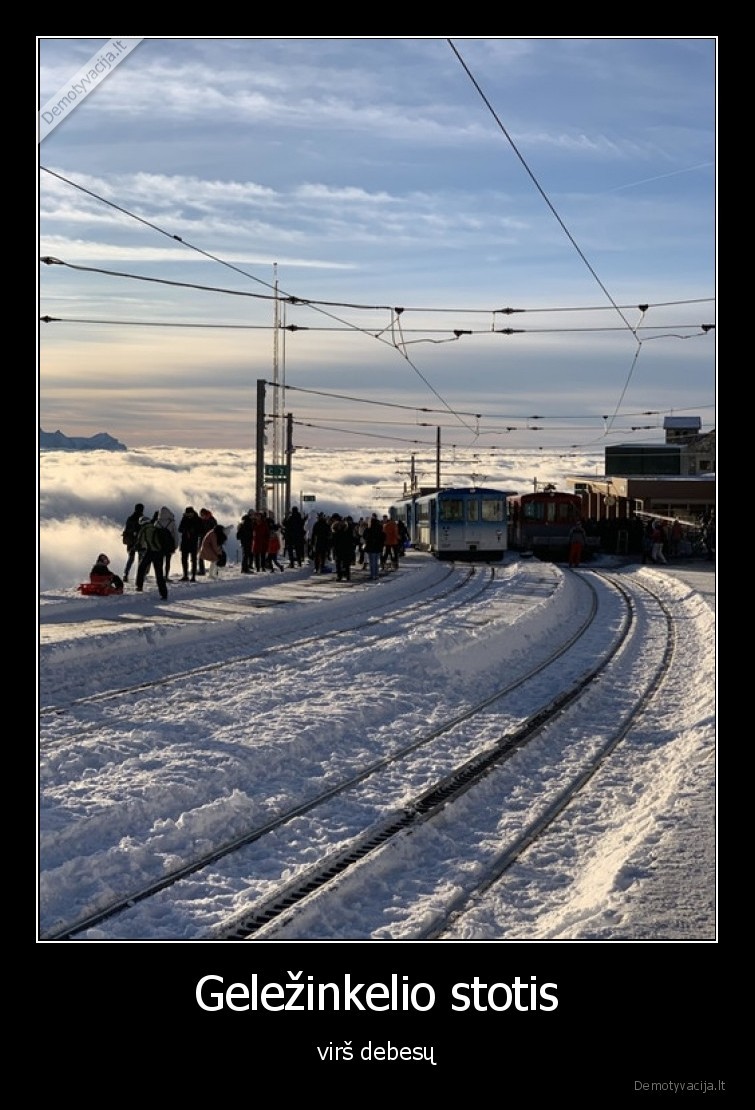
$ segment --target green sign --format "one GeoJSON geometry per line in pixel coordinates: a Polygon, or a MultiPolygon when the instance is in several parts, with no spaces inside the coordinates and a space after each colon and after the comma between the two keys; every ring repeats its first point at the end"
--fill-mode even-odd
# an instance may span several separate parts
{"type": "Polygon", "coordinates": [[[313,495],[302,495],[302,501],[315,501],[317,496],[313,495]]]}
{"type": "Polygon", "coordinates": [[[288,477],[289,469],[288,465],[279,465],[275,464],[271,465],[266,464],[264,468],[264,473],[266,478],[273,478],[284,479],[288,477]]]}

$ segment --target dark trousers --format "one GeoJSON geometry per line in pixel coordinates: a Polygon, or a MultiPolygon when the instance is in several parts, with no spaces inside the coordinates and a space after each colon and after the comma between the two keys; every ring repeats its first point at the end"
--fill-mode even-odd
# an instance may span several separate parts
{"type": "Polygon", "coordinates": [[[128,551],[128,555],[124,573],[124,578],[128,577],[137,554],[141,555],[136,548],[130,548],[128,551]]]}
{"type": "Polygon", "coordinates": [[[184,578],[189,576],[189,564],[192,579],[196,576],[197,566],[197,550],[195,546],[181,549],[181,561],[184,578]]]}
{"type": "Polygon", "coordinates": [[[159,592],[162,599],[166,601],[168,594],[163,570],[164,560],[164,556],[162,552],[154,551],[147,551],[142,558],[139,564],[137,573],[136,584],[137,589],[142,589],[145,576],[151,566],[154,570],[159,592]]]}

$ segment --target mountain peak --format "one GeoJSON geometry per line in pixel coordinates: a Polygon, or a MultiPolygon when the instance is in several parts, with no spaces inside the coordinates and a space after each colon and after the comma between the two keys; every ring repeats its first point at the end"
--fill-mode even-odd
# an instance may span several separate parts
{"type": "Polygon", "coordinates": [[[68,437],[58,429],[52,433],[43,431],[40,427],[39,434],[39,448],[45,450],[94,450],[125,451],[129,449],[107,433],[98,433],[90,437],[68,437]]]}

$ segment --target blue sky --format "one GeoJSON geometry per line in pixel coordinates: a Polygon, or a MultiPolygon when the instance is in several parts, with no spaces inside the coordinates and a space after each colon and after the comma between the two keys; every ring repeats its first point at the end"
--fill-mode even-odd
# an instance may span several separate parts
{"type": "MultiPolygon", "coordinates": [[[[39,424],[75,436],[107,431],[128,445],[247,446],[254,442],[257,380],[270,380],[265,407],[281,437],[284,413],[292,413],[296,446],[377,447],[415,435],[468,445],[599,448],[603,443],[658,439],[666,413],[701,415],[705,431],[715,425],[716,356],[715,307],[716,261],[716,38],[151,38],[147,37],[64,117],[39,145],[39,254],[64,264],[40,266],[39,289],[39,342],[39,424]]],[[[108,42],[99,38],[38,38],[40,106],[57,95],[108,42]]]]}

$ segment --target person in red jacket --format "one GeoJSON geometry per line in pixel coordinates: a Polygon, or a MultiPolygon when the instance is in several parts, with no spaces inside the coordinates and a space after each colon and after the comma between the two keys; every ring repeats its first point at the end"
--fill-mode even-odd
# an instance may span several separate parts
{"type": "Polygon", "coordinates": [[[397,520],[384,515],[382,525],[384,537],[384,546],[381,558],[381,567],[385,567],[387,561],[390,557],[391,564],[394,569],[397,569],[399,564],[399,554],[400,536],[397,520]]]}
{"type": "Polygon", "coordinates": [[[255,570],[259,572],[267,569],[267,562],[270,533],[270,521],[264,512],[259,511],[254,514],[253,527],[252,548],[255,570]]]}
{"type": "Polygon", "coordinates": [[[110,561],[107,555],[101,553],[97,556],[97,560],[90,571],[90,583],[101,587],[110,592],[122,591],[123,587],[123,580],[117,575],[109,570],[109,565],[110,561]]]}

